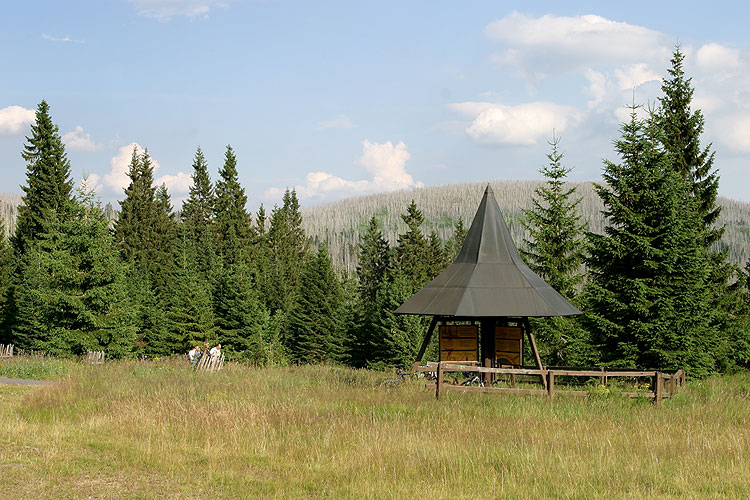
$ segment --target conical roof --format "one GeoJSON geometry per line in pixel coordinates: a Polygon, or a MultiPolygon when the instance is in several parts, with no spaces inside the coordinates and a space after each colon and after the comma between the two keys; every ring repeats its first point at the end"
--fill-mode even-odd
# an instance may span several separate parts
{"type": "Polygon", "coordinates": [[[440,274],[394,312],[398,314],[431,315],[463,317],[542,317],[576,315],[581,312],[525,265],[512,240],[492,190],[488,185],[462,247],[455,261],[440,274]]]}

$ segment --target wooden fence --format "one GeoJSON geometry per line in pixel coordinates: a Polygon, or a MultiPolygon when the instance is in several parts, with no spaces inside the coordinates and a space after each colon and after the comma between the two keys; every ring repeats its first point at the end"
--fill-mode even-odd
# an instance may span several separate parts
{"type": "Polygon", "coordinates": [[[224,355],[223,353],[216,356],[212,356],[209,354],[205,354],[201,356],[201,357],[195,365],[195,369],[198,371],[207,371],[209,372],[218,371],[222,369],[224,361],[224,355]]]}
{"type": "Polygon", "coordinates": [[[671,397],[685,384],[685,373],[682,369],[672,372],[653,370],[608,370],[603,368],[594,370],[580,369],[495,368],[483,367],[452,362],[439,362],[417,367],[416,371],[436,373],[435,394],[438,399],[444,390],[454,390],[466,392],[474,392],[547,395],[551,401],[557,395],[589,396],[591,392],[583,390],[559,389],[555,387],[556,377],[597,377],[604,387],[610,378],[650,378],[652,382],[648,391],[621,392],[622,396],[652,398],[658,407],[664,398],[671,397]],[[445,374],[450,372],[478,373],[480,377],[491,379],[499,375],[511,375],[511,387],[506,387],[460,385],[445,384],[445,374]],[[546,384],[544,389],[520,388],[515,387],[515,377],[522,375],[539,376],[546,384]]]}
{"type": "Polygon", "coordinates": [[[12,344],[0,344],[0,358],[10,358],[14,356],[14,345],[12,344]]]}
{"type": "Polygon", "coordinates": [[[105,361],[105,355],[104,351],[88,351],[86,357],[86,362],[92,364],[103,364],[105,361]]]}

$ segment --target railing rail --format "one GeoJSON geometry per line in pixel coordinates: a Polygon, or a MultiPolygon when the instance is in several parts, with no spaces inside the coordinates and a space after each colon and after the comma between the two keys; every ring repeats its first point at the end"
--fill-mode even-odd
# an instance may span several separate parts
{"type": "Polygon", "coordinates": [[[565,389],[557,389],[555,385],[556,377],[598,377],[603,385],[611,378],[652,378],[652,386],[650,391],[621,392],[623,396],[652,398],[657,406],[661,405],[663,399],[674,395],[685,383],[685,371],[681,369],[671,372],[659,370],[625,370],[621,369],[609,370],[605,368],[576,370],[568,368],[558,369],[510,368],[506,367],[492,368],[454,362],[438,362],[416,367],[417,372],[436,372],[435,394],[438,399],[444,390],[455,390],[465,392],[475,392],[546,395],[551,399],[560,394],[564,395],[583,396],[589,395],[589,391],[565,389]],[[546,388],[542,389],[518,388],[514,387],[468,386],[446,384],[444,375],[449,372],[464,372],[486,374],[490,378],[494,375],[509,375],[513,378],[517,375],[531,375],[543,377],[546,382],[546,388]]]}

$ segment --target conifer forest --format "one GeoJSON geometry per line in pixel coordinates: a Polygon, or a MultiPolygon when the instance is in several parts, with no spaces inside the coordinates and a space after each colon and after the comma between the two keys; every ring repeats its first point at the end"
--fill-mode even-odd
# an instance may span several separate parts
{"type": "MultiPolygon", "coordinates": [[[[133,150],[119,212],[103,206],[88,187],[74,188],[69,160],[47,101],[41,101],[22,153],[27,169],[22,199],[9,200],[3,213],[7,236],[0,239],[0,343],[64,357],[102,350],[111,358],[158,357],[186,353],[193,345],[221,342],[228,358],[258,365],[331,363],[362,367],[409,366],[420,346],[430,318],[393,315],[393,311],[452,262],[459,251],[484,185],[435,188],[366,197],[303,210],[294,189],[287,190],[277,205],[248,212],[246,192],[238,179],[238,158],[230,145],[214,179],[200,147],[194,152],[190,195],[177,212],[165,186],[154,186],[152,161],[147,150],[133,150]]],[[[750,365],[750,293],[748,289],[748,226],[736,214],[748,208],[718,197],[721,161],[701,139],[705,120],[699,110],[692,109],[693,83],[683,70],[683,54],[676,49],[659,100],[652,106],[633,106],[602,166],[601,182],[569,184],[564,150],[576,147],[551,134],[548,157],[538,159],[545,182],[514,181],[499,200],[516,243],[529,267],[584,312],[581,316],[539,319],[533,322],[543,362],[550,365],[683,368],[694,378],[750,365]]],[[[427,353],[435,358],[435,345],[427,353]]]]}

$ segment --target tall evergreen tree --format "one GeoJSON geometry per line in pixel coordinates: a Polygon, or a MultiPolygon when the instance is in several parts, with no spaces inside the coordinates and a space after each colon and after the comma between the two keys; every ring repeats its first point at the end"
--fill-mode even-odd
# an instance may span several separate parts
{"type": "Polygon", "coordinates": [[[661,88],[664,95],[659,98],[659,107],[655,116],[656,121],[662,132],[662,143],[668,155],[671,168],[681,176],[689,185],[689,194],[697,199],[697,214],[702,222],[703,242],[708,247],[719,241],[725,228],[715,228],[721,209],[716,202],[719,184],[718,172],[713,166],[715,155],[711,150],[711,145],[701,148],[700,137],[704,129],[704,118],[700,110],[693,111],[691,107],[694,91],[691,85],[692,79],[686,77],[683,67],[684,55],[678,46],[674,51],[669,72],[670,78],[664,80],[661,88]]]}
{"type": "Polygon", "coordinates": [[[266,342],[266,332],[271,328],[270,321],[270,315],[258,295],[258,291],[252,281],[252,277],[248,266],[240,265],[224,269],[218,279],[214,293],[217,333],[222,344],[226,348],[229,356],[246,359],[263,364],[269,347],[266,342]]]}
{"type": "Polygon", "coordinates": [[[210,291],[210,287],[199,275],[192,263],[190,257],[190,246],[184,234],[177,244],[175,264],[170,277],[168,293],[165,300],[166,304],[166,313],[167,335],[160,337],[153,337],[148,340],[147,353],[161,355],[177,352],[186,352],[192,346],[216,341],[216,331],[210,291]]]}
{"type": "Polygon", "coordinates": [[[173,222],[170,215],[172,209],[164,191],[157,200],[156,189],[153,185],[153,167],[147,151],[139,155],[138,150],[134,148],[128,172],[130,183],[125,190],[125,199],[120,203],[121,211],[114,227],[114,236],[121,258],[128,266],[128,286],[137,318],[138,346],[147,354],[162,353],[162,345],[168,344],[166,326],[165,307],[173,254],[173,222]]]}
{"type": "Polygon", "coordinates": [[[530,233],[530,239],[523,240],[527,249],[522,249],[521,253],[529,267],[556,290],[568,299],[574,298],[577,294],[577,288],[583,280],[581,269],[584,257],[584,244],[583,235],[585,224],[581,224],[581,216],[577,210],[582,198],[576,197],[576,187],[565,188],[566,175],[573,169],[562,166],[563,153],[559,149],[559,138],[554,137],[550,143],[552,150],[547,156],[549,164],[540,170],[547,180],[546,184],[535,189],[536,198],[532,199],[533,209],[523,211],[526,218],[521,224],[530,233]]]}
{"type": "Polygon", "coordinates": [[[663,96],[659,98],[659,107],[656,114],[656,121],[662,132],[662,143],[669,156],[671,168],[683,178],[689,186],[685,196],[696,199],[695,208],[692,215],[700,222],[701,229],[698,239],[703,256],[707,261],[710,275],[705,285],[710,289],[711,305],[708,311],[710,322],[718,328],[723,346],[716,354],[720,368],[731,365],[734,351],[731,346],[736,343],[738,314],[737,305],[743,302],[741,294],[743,274],[741,269],[728,261],[728,247],[721,248],[720,241],[726,227],[716,225],[722,208],[717,203],[719,180],[718,170],[714,166],[715,153],[711,149],[711,145],[701,147],[700,138],[704,130],[704,118],[700,110],[691,109],[694,92],[691,78],[686,77],[683,67],[685,57],[678,46],[674,51],[669,72],[669,78],[664,80],[662,87],[663,96]]]}
{"type": "Polygon", "coordinates": [[[215,265],[213,258],[215,254],[214,235],[214,211],[215,199],[213,186],[209,177],[207,163],[200,147],[198,147],[194,158],[192,180],[188,198],[183,204],[181,212],[182,226],[192,247],[192,252],[198,272],[207,280],[211,275],[211,270],[215,265]]]}
{"type": "Polygon", "coordinates": [[[709,323],[706,311],[709,300],[705,285],[708,270],[695,243],[701,228],[690,214],[694,207],[684,195],[689,188],[684,179],[670,168],[667,153],[660,148],[660,131],[652,119],[644,121],[637,118],[634,106],[629,122],[622,126],[622,138],[614,144],[622,160],[620,164],[606,161],[603,176],[607,186],[597,185],[596,189],[605,206],[604,214],[609,222],[604,235],[591,234],[590,277],[585,294],[585,320],[601,349],[603,361],[608,364],[630,367],[684,368],[698,376],[708,373],[713,367],[712,353],[716,347],[716,331],[709,323]]]}
{"type": "MultiPolygon", "coordinates": [[[[559,138],[554,137],[550,143],[552,150],[547,156],[549,163],[540,170],[547,180],[547,184],[536,188],[531,210],[523,210],[525,217],[522,224],[532,238],[523,240],[527,249],[521,248],[521,254],[530,268],[567,299],[574,302],[583,278],[581,270],[584,257],[584,247],[583,232],[585,227],[578,212],[581,198],[576,198],[576,188],[565,188],[565,179],[572,169],[562,166],[563,153],[559,149],[559,138]]],[[[578,324],[577,317],[558,317],[532,320],[542,357],[550,364],[585,365],[592,361],[590,344],[584,331],[578,324]]]]}
{"type": "Polygon", "coordinates": [[[430,274],[427,263],[429,262],[428,253],[428,242],[420,228],[425,219],[422,213],[417,207],[413,199],[405,214],[400,215],[407,227],[406,232],[398,236],[397,244],[394,250],[394,267],[409,277],[414,284],[414,292],[422,287],[427,281],[430,274]]]}
{"type": "Polygon", "coordinates": [[[428,241],[428,245],[426,255],[427,258],[426,263],[427,279],[430,280],[434,278],[444,270],[448,266],[447,256],[443,245],[436,232],[433,230],[430,235],[428,241]]]}
{"type": "Polygon", "coordinates": [[[283,206],[274,208],[271,217],[267,240],[268,244],[268,252],[271,259],[268,286],[264,293],[268,301],[268,306],[271,311],[280,311],[285,315],[291,310],[298,288],[300,271],[307,252],[307,241],[302,224],[302,218],[299,204],[295,191],[287,189],[283,196],[283,206]]]}
{"type": "Polygon", "coordinates": [[[355,325],[351,334],[349,347],[350,361],[354,366],[365,366],[368,361],[374,361],[374,353],[379,340],[380,331],[377,321],[380,316],[377,307],[377,300],[379,292],[384,285],[391,267],[391,252],[388,243],[385,239],[376,218],[373,216],[369,221],[366,233],[360,237],[357,272],[358,283],[355,325]]]}
{"type": "Polygon", "coordinates": [[[168,287],[169,275],[173,266],[174,252],[174,247],[177,240],[177,226],[176,217],[171,204],[171,198],[165,185],[163,184],[157,188],[154,201],[156,206],[153,229],[154,247],[151,253],[153,261],[151,262],[153,271],[152,280],[158,294],[162,294],[168,287]]]}
{"type": "MultiPolygon", "coordinates": [[[[14,315],[13,286],[15,268],[15,264],[12,247],[9,244],[5,235],[4,230],[0,234],[0,343],[7,344],[11,342],[10,330],[12,319],[14,315]]],[[[4,222],[0,216],[0,229],[4,227],[4,222]]]]}
{"type": "Polygon", "coordinates": [[[70,200],[47,221],[39,239],[30,245],[20,264],[20,280],[16,290],[18,312],[14,330],[16,342],[20,347],[57,354],[80,354],[90,350],[104,350],[109,356],[122,357],[133,351],[135,335],[124,279],[124,268],[119,262],[108,227],[108,222],[99,204],[94,202],[90,193],[82,193],[81,198],[70,200]]]}
{"type": "Polygon", "coordinates": [[[448,262],[451,263],[456,259],[463,245],[467,232],[463,218],[461,216],[458,221],[454,225],[454,234],[449,240],[446,245],[446,257],[448,262]]]}
{"type": "Polygon", "coordinates": [[[152,259],[155,248],[154,226],[158,217],[159,208],[156,201],[156,190],[153,184],[153,169],[147,150],[140,156],[136,147],[134,148],[128,170],[128,176],[131,182],[125,190],[125,199],[120,202],[121,210],[114,227],[114,235],[124,261],[143,270],[150,275],[152,259]]]}
{"type": "Polygon", "coordinates": [[[300,363],[312,363],[328,361],[341,361],[343,354],[343,299],[340,282],[334,271],[326,246],[320,245],[316,254],[311,254],[306,260],[300,276],[300,290],[290,314],[289,324],[290,340],[290,353],[293,361],[300,363]]]}
{"type": "Polygon", "coordinates": [[[217,248],[223,264],[229,266],[247,262],[247,251],[251,241],[251,218],[246,209],[247,197],[238,180],[237,159],[231,146],[227,146],[224,165],[219,172],[219,179],[216,184],[215,213],[215,229],[217,237],[217,248]]]}
{"type": "Polygon", "coordinates": [[[413,199],[405,214],[400,215],[407,227],[406,232],[398,236],[398,240],[393,252],[393,268],[387,275],[383,285],[378,292],[376,301],[377,313],[372,320],[374,333],[371,346],[371,365],[406,366],[416,355],[428,324],[428,317],[395,315],[391,312],[428,282],[435,270],[431,263],[435,258],[431,258],[429,241],[424,236],[420,227],[425,219],[413,199]]]}
{"type": "Polygon", "coordinates": [[[73,186],[70,176],[70,167],[58,129],[50,117],[48,104],[43,100],[38,106],[35,118],[35,123],[31,125],[31,135],[26,138],[27,142],[21,155],[27,163],[27,184],[21,187],[24,191],[23,204],[19,207],[15,233],[11,240],[16,254],[20,256],[25,252],[28,244],[36,239],[45,229],[45,223],[66,205],[70,198],[73,186]]]}

